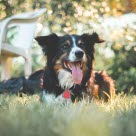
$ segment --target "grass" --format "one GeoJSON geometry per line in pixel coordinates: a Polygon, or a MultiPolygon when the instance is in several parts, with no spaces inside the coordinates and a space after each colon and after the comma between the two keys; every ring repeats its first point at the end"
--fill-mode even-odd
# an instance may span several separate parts
{"type": "Polygon", "coordinates": [[[40,101],[40,95],[26,96],[24,95],[22,98],[14,95],[0,95],[0,136],[9,136],[13,135],[25,136],[29,135],[30,136],[84,136],[135,136],[136,134],[136,96],[126,96],[122,94],[119,94],[112,100],[107,103],[101,101],[95,102],[94,101],[88,102],[82,101],[74,104],[72,103],[65,103],[57,102],[59,103],[50,104],[44,103],[40,101]]]}

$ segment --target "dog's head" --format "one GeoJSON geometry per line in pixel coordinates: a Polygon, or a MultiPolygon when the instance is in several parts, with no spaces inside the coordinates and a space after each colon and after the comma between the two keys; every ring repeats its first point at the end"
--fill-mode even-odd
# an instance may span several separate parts
{"type": "Polygon", "coordinates": [[[102,39],[100,39],[97,33],[94,33],[90,35],[89,34],[75,35],[71,35],[57,36],[56,34],[52,34],[47,36],[40,36],[36,38],[35,38],[42,48],[46,56],[47,54],[47,65],[49,68],[54,70],[58,76],[59,81],[61,86],[64,88],[69,88],[73,86],[73,84],[81,84],[81,83],[83,79],[84,75],[89,68],[89,62],[91,66],[94,58],[94,44],[104,42],[102,39]]]}

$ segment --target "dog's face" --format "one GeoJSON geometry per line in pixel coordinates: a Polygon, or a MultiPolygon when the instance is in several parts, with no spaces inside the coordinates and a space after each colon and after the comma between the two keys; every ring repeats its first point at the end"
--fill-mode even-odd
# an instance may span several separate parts
{"type": "Polygon", "coordinates": [[[62,88],[68,89],[72,87],[75,84],[81,84],[82,81],[84,76],[89,69],[89,63],[91,63],[91,65],[94,58],[94,44],[103,42],[103,40],[99,38],[97,34],[95,33],[91,34],[93,35],[86,34],[80,35],[71,35],[57,36],[56,34],[52,34],[48,36],[41,36],[36,38],[37,42],[42,46],[43,50],[47,56],[47,66],[51,69],[53,69],[56,73],[60,84],[62,88]]]}

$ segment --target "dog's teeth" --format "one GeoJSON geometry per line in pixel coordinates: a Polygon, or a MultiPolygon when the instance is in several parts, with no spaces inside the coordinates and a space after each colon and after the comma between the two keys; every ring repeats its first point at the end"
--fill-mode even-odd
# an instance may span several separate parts
{"type": "Polygon", "coordinates": [[[68,63],[68,68],[71,69],[71,65],[69,64],[68,63]]]}
{"type": "Polygon", "coordinates": [[[64,65],[67,69],[67,66],[65,62],[64,61],[64,65]]]}
{"type": "Polygon", "coordinates": [[[66,68],[68,68],[68,64],[67,63],[66,68]]]}

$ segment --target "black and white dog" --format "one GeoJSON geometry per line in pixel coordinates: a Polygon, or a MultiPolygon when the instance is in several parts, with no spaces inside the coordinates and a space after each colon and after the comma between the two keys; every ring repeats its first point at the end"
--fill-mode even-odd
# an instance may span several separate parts
{"type": "Polygon", "coordinates": [[[114,83],[112,79],[104,72],[100,71],[99,72],[95,72],[93,67],[94,57],[94,44],[97,43],[101,43],[105,41],[101,39],[100,39],[97,33],[92,33],[94,34],[71,35],[57,36],[56,34],[52,34],[47,36],[40,36],[34,39],[39,43],[39,44],[42,48],[44,53],[47,58],[47,65],[45,68],[43,78],[43,90],[44,90],[46,94],[54,94],[56,98],[57,97],[61,95],[62,95],[66,98],[71,98],[72,101],[75,101],[75,99],[81,100],[83,97],[87,95],[91,97],[99,98],[103,98],[104,100],[108,100],[108,96],[103,92],[106,92],[109,96],[114,95],[115,91],[114,83]]]}
{"type": "Polygon", "coordinates": [[[27,80],[24,76],[16,78],[12,78],[6,81],[0,82],[0,93],[6,92],[17,93],[17,92],[33,94],[35,91],[40,90],[47,96],[51,96],[51,95],[55,98],[60,96],[61,97],[72,100],[74,102],[76,99],[79,100],[83,99],[85,97],[96,98],[103,99],[107,101],[109,97],[115,95],[115,88],[113,80],[103,71],[94,71],[94,52],[95,54],[94,47],[95,43],[100,43],[105,42],[101,39],[100,39],[97,33],[92,33],[94,34],[71,35],[57,36],[56,34],[52,34],[47,36],[40,36],[36,38],[36,40],[42,48],[44,53],[47,58],[47,64],[45,68],[41,70],[37,71],[30,75],[27,80]]]}

